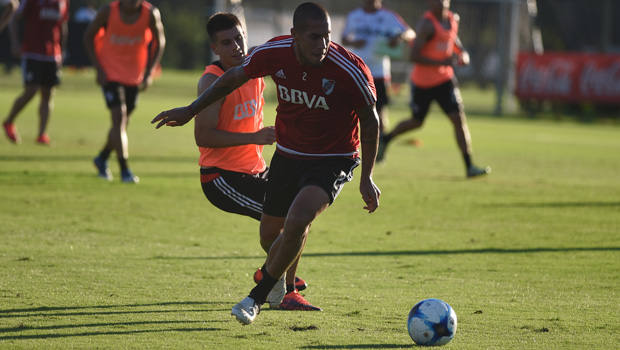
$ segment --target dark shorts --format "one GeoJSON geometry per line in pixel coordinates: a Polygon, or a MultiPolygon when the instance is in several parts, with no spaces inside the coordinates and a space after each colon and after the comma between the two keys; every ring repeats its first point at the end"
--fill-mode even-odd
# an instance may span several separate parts
{"type": "Polygon", "coordinates": [[[377,97],[376,108],[377,112],[381,112],[382,109],[388,104],[389,104],[389,98],[387,94],[387,90],[386,83],[385,79],[379,78],[381,79],[376,79],[374,80],[376,89],[377,97]]]}
{"type": "Polygon", "coordinates": [[[247,216],[255,219],[260,220],[262,213],[267,181],[268,170],[256,175],[230,171],[217,168],[208,168],[206,169],[200,169],[202,189],[207,199],[216,207],[227,212],[247,216]]]}
{"type": "Polygon", "coordinates": [[[120,106],[125,103],[127,110],[127,115],[130,115],[135,108],[137,104],[138,92],[138,86],[127,86],[114,82],[109,82],[102,88],[107,107],[111,108],[120,106]]]}
{"type": "Polygon", "coordinates": [[[444,112],[447,114],[463,110],[464,109],[460,92],[456,78],[455,78],[432,88],[421,88],[411,85],[411,99],[412,103],[411,107],[413,112],[413,119],[422,122],[424,121],[428,113],[431,104],[433,100],[436,100],[444,112]]]}
{"type": "Polygon", "coordinates": [[[277,217],[285,217],[293,201],[301,189],[307,186],[313,185],[321,187],[328,195],[331,205],[346,183],[353,179],[353,171],[360,163],[359,158],[339,157],[327,157],[315,159],[295,159],[284,156],[276,151],[271,162],[263,211],[266,214],[277,217]]]}
{"type": "Polygon", "coordinates": [[[22,62],[22,69],[23,81],[25,85],[30,85],[32,84],[44,87],[52,87],[60,84],[60,70],[56,62],[42,61],[31,59],[24,59],[22,62]]]}

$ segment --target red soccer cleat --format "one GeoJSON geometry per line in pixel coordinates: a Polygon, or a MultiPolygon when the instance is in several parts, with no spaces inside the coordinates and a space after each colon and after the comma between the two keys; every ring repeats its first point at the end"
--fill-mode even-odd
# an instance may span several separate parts
{"type": "Polygon", "coordinates": [[[21,139],[16,127],[15,124],[6,122],[4,123],[3,124],[3,128],[7,137],[12,142],[16,144],[17,144],[21,143],[21,139]]]}
{"type": "Polygon", "coordinates": [[[50,145],[51,141],[48,135],[46,134],[42,134],[36,139],[36,143],[38,144],[45,145],[50,145]]]}
{"type": "MultiPolygon", "coordinates": [[[[298,291],[302,291],[306,289],[307,287],[307,283],[301,278],[296,276],[295,279],[295,287],[298,291]]],[[[258,284],[262,278],[263,276],[261,269],[257,269],[253,277],[255,283],[258,284]]]]}
{"type": "Polygon", "coordinates": [[[304,297],[296,290],[292,292],[287,294],[286,294],[283,300],[279,306],[279,309],[285,310],[308,311],[324,311],[320,307],[314,306],[307,301],[306,301],[304,297]]]}

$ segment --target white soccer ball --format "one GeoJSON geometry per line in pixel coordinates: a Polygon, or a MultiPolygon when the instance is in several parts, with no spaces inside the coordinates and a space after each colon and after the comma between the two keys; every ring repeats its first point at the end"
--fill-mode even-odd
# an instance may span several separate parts
{"type": "Polygon", "coordinates": [[[453,309],[444,301],[437,299],[425,299],[416,304],[409,313],[407,327],[410,336],[415,343],[422,346],[437,346],[446,344],[454,338],[457,328],[457,316],[453,309]]]}

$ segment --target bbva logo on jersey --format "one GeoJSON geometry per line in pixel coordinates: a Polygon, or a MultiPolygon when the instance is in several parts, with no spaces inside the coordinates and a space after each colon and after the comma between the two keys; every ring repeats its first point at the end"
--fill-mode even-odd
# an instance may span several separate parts
{"type": "Polygon", "coordinates": [[[254,117],[258,108],[258,104],[256,100],[252,99],[243,103],[235,105],[234,118],[236,120],[241,120],[241,119],[254,117]]]}
{"type": "MultiPolygon", "coordinates": [[[[277,85],[278,87],[279,97],[281,101],[290,102],[294,104],[305,105],[309,108],[323,108],[325,111],[330,109],[328,105],[324,96],[313,95],[310,97],[307,92],[294,89],[289,89],[286,87],[281,85],[277,85]]],[[[332,88],[333,91],[333,85],[332,88]]]]}

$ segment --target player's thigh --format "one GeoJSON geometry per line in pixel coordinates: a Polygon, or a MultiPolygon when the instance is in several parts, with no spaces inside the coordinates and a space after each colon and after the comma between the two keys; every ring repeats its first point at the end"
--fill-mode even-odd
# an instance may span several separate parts
{"type": "Polygon", "coordinates": [[[457,81],[454,79],[442,84],[436,88],[436,99],[438,103],[446,115],[448,115],[455,122],[459,121],[461,118],[460,114],[464,111],[464,107],[459,87],[457,81]]]}
{"type": "Polygon", "coordinates": [[[266,178],[256,175],[225,171],[215,168],[201,169],[201,180],[203,192],[208,200],[215,206],[221,210],[250,217],[260,221],[263,209],[263,204],[266,187],[266,178]]]}
{"type": "Polygon", "coordinates": [[[434,97],[433,96],[432,89],[420,88],[411,83],[411,102],[410,106],[412,111],[412,119],[419,122],[419,125],[423,123],[429,111],[429,109],[434,97]]]}

